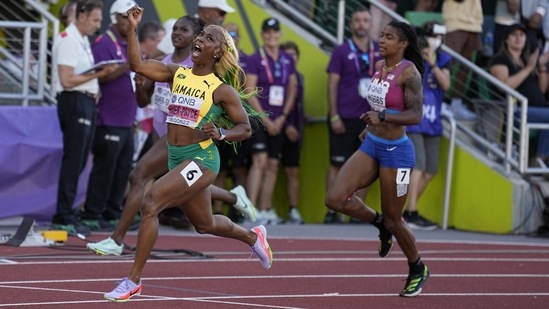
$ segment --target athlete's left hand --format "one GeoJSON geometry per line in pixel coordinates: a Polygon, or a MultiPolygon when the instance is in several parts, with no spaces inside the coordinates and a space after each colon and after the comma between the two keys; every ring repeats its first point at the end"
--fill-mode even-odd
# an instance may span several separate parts
{"type": "Polygon", "coordinates": [[[202,125],[201,130],[209,137],[215,140],[219,139],[221,136],[220,131],[219,133],[219,128],[217,128],[213,122],[207,122],[202,125]]]}
{"type": "Polygon", "coordinates": [[[379,112],[375,111],[369,111],[361,115],[360,119],[366,122],[368,126],[369,125],[375,125],[380,123],[381,122],[379,118],[379,112]]]}

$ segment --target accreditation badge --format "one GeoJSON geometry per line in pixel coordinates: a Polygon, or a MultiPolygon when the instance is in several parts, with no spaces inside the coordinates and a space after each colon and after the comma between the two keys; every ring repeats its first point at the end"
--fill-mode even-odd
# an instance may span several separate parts
{"type": "Polygon", "coordinates": [[[270,85],[269,96],[269,105],[274,106],[283,106],[284,100],[284,89],[282,86],[276,85],[272,85],[271,87],[270,85]]]}
{"type": "Polygon", "coordinates": [[[361,78],[359,81],[358,88],[358,92],[359,94],[362,98],[366,98],[368,87],[370,83],[371,79],[369,78],[361,78]]]}

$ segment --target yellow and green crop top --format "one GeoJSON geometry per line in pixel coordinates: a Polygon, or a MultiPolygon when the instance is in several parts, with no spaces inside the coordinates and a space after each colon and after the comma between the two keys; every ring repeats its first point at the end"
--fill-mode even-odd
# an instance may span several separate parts
{"type": "Polygon", "coordinates": [[[213,93],[216,88],[220,86],[223,82],[218,76],[213,73],[205,76],[198,76],[193,74],[190,68],[180,67],[176,72],[173,79],[172,94],[168,107],[168,113],[166,121],[168,123],[186,126],[195,129],[200,129],[203,123],[210,121],[215,121],[223,112],[222,108],[213,103],[213,93]]]}

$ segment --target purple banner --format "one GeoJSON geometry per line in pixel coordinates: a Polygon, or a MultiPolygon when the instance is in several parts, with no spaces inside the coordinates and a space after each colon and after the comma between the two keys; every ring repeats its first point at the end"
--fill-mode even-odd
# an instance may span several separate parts
{"type": "MultiPolygon", "coordinates": [[[[62,136],[55,107],[38,107],[0,106],[0,218],[6,218],[16,216],[27,216],[39,221],[51,221],[56,209],[57,190],[62,152],[62,136]]],[[[77,195],[74,208],[84,201],[91,161],[89,159],[86,168],[80,178],[77,195]]]]}

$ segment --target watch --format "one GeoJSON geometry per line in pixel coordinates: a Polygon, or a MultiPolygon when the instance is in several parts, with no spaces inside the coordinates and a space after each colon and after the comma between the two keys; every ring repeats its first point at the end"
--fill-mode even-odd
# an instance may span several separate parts
{"type": "Polygon", "coordinates": [[[224,140],[226,136],[226,132],[225,129],[221,128],[217,128],[219,129],[220,137],[218,140],[224,140]]]}
{"type": "Polygon", "coordinates": [[[385,111],[382,111],[378,113],[378,116],[380,120],[380,122],[384,122],[386,118],[385,111]]]}

